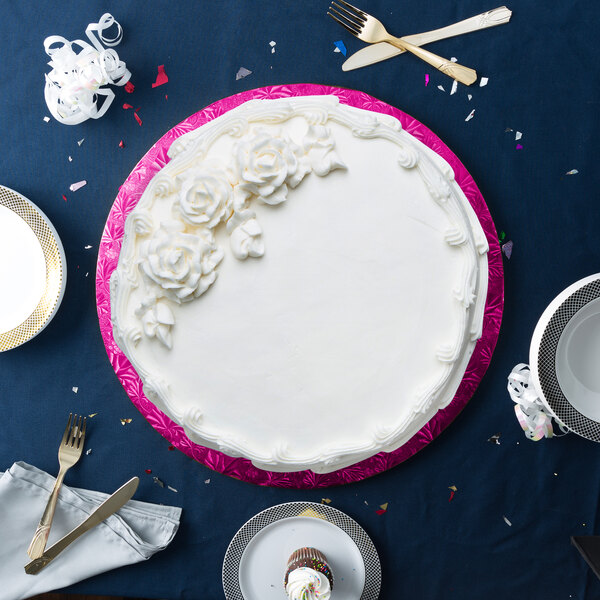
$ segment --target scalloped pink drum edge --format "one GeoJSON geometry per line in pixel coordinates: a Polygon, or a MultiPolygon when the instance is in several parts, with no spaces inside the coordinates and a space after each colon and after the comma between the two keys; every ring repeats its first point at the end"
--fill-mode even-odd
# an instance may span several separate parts
{"type": "Polygon", "coordinates": [[[359,91],[313,84],[274,85],[247,91],[223,99],[190,116],[161,137],[139,162],[121,187],[109,214],[100,243],[96,280],[97,307],[100,329],[111,365],[132,402],[153,427],[174,446],[197,461],[220,473],[259,485],[298,488],[318,488],[355,482],[385,471],[404,461],[428,444],[450,424],[471,398],[488,367],[499,335],[503,308],[503,272],[502,257],[495,227],[485,202],[473,179],[460,161],[441,140],[426,127],[402,111],[359,91]],[[303,95],[336,95],[342,103],[368,110],[392,115],[398,119],[406,130],[445,159],[453,168],[457,182],[473,207],[486,234],[490,249],[488,255],[489,277],[482,336],[478,341],[461,383],[453,400],[445,409],[441,410],[409,441],[391,453],[380,453],[344,469],[322,475],[307,471],[279,473],[260,470],[247,459],[230,457],[220,452],[195,444],[185,434],[182,427],[171,420],[148,400],[143,393],[141,380],[114,340],[111,319],[110,296],[110,277],[117,265],[122,240],[125,219],[137,203],[149,181],[169,161],[166,152],[176,138],[251,99],[288,97],[303,95]]]}

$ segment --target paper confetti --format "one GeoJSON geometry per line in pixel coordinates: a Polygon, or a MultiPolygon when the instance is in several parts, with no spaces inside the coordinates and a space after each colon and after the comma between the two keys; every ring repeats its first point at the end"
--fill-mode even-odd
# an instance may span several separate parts
{"type": "Polygon", "coordinates": [[[522,138],[522,132],[518,131],[516,131],[515,136],[515,141],[517,141],[522,138]]]}
{"type": "Polygon", "coordinates": [[[86,249],[91,249],[92,247],[91,245],[87,245],[83,248],[86,249]]]}
{"type": "Polygon", "coordinates": [[[452,95],[456,93],[458,86],[458,81],[456,80],[454,80],[451,88],[450,95],[452,95]]]}
{"type": "Polygon", "coordinates": [[[92,449],[91,448],[86,451],[86,455],[90,455],[92,453],[92,449]]]}
{"type": "Polygon", "coordinates": [[[454,496],[457,491],[457,487],[453,485],[448,487],[448,488],[450,491],[450,495],[448,501],[448,502],[452,501],[452,500],[454,496]]]}
{"type": "Polygon", "coordinates": [[[124,144],[123,140],[121,140],[118,145],[119,145],[120,148],[124,148],[124,144]]]}
{"type": "Polygon", "coordinates": [[[208,483],[209,485],[211,480],[210,478],[205,480],[204,479],[204,483],[208,485],[208,483]]]}
{"type": "Polygon", "coordinates": [[[270,41],[269,44],[271,47],[271,53],[275,53],[275,48],[276,42],[274,41],[270,41]]]}
{"type": "Polygon", "coordinates": [[[171,486],[167,486],[167,489],[176,493],[179,491],[171,486]]]}
{"type": "Polygon", "coordinates": [[[335,49],[334,52],[340,52],[344,55],[342,56],[347,56],[347,50],[345,45],[343,41],[339,40],[339,41],[334,42],[335,49]]]}
{"type": "Polygon", "coordinates": [[[249,70],[244,67],[240,67],[236,74],[236,80],[242,79],[246,77],[251,74],[253,72],[249,70]]]}
{"type": "Polygon", "coordinates": [[[377,513],[375,514],[381,515],[387,512],[388,507],[388,503],[381,504],[379,509],[375,511],[377,513]]]}
{"type": "Polygon", "coordinates": [[[139,116],[137,112],[134,112],[134,117],[140,126],[142,126],[142,120],[139,116]]]}
{"type": "Polygon", "coordinates": [[[62,197],[65,202],[67,202],[67,199],[65,195],[63,193],[62,197]]]}
{"type": "Polygon", "coordinates": [[[571,171],[566,172],[566,175],[574,175],[579,173],[580,172],[576,169],[569,170],[571,171]]]}
{"type": "Polygon", "coordinates": [[[523,146],[521,144],[517,144],[516,146],[516,150],[524,149],[523,148],[523,146]]]}
{"type": "Polygon", "coordinates": [[[121,418],[120,421],[123,427],[124,426],[132,422],[132,418],[121,418]]]}
{"type": "Polygon", "coordinates": [[[88,415],[89,418],[93,418],[93,417],[97,416],[98,413],[93,413],[88,415]]]}
{"type": "Polygon", "coordinates": [[[472,95],[470,94],[467,95],[469,101],[473,100],[472,99],[472,95]]]}
{"type": "Polygon", "coordinates": [[[127,110],[128,109],[133,109],[133,106],[127,103],[124,103],[123,105],[123,109],[127,110]]]}
{"type": "Polygon", "coordinates": [[[131,81],[128,81],[125,85],[125,90],[127,93],[131,93],[133,92],[135,88],[134,84],[131,83],[131,81]]]}
{"type": "Polygon", "coordinates": [[[331,503],[331,499],[327,498],[322,498],[321,501],[322,505],[324,503],[329,504],[331,503]]]}
{"type": "Polygon", "coordinates": [[[164,482],[157,477],[155,475],[153,478],[154,483],[164,488],[165,486],[164,482]]]}
{"type": "Polygon", "coordinates": [[[46,116],[42,119],[47,123],[50,121],[50,117],[46,116]]]}
{"type": "Polygon", "coordinates": [[[82,140],[77,141],[78,146],[81,146],[84,141],[85,138],[80,139],[82,140]]]}
{"type": "Polygon", "coordinates": [[[474,116],[475,112],[475,109],[473,109],[466,118],[465,121],[466,122],[470,121],[474,116]]]}
{"type": "Polygon", "coordinates": [[[152,470],[150,469],[145,469],[145,471],[147,474],[151,474],[152,472],[152,470]]]}
{"type": "Polygon", "coordinates": [[[504,244],[503,244],[501,248],[502,252],[507,258],[508,259],[510,259],[512,254],[513,249],[513,245],[514,245],[512,241],[509,241],[504,244]]]}
{"type": "Polygon", "coordinates": [[[425,86],[428,86],[429,80],[429,74],[425,74],[425,86]]]}
{"type": "Polygon", "coordinates": [[[510,520],[505,516],[503,514],[503,519],[508,526],[512,526],[512,524],[510,520]]]}
{"type": "Polygon", "coordinates": [[[502,242],[503,242],[506,236],[506,233],[503,231],[501,231],[499,237],[499,241],[502,242]]]}
{"type": "Polygon", "coordinates": [[[497,445],[500,445],[500,438],[501,434],[499,433],[493,435],[486,441],[493,443],[497,445]]]}
{"type": "Polygon", "coordinates": [[[72,391],[75,393],[78,393],[78,387],[72,387],[72,391]]]}
{"type": "Polygon", "coordinates": [[[488,77],[482,77],[480,81],[480,87],[483,87],[487,85],[489,80],[488,77]]]}
{"type": "Polygon", "coordinates": [[[168,449],[169,451],[173,451],[175,450],[175,446],[171,445],[169,445],[168,449]]]}
{"type": "Polygon", "coordinates": [[[69,155],[68,157],[68,161],[71,162],[73,161],[72,157],[69,155]]]}
{"type": "Polygon", "coordinates": [[[70,185],[70,189],[73,193],[74,192],[78,190],[87,184],[87,182],[86,180],[82,180],[82,181],[77,182],[70,185]]]}
{"type": "Polygon", "coordinates": [[[168,81],[168,77],[164,69],[164,65],[159,65],[158,68],[158,73],[155,81],[152,85],[152,88],[154,88],[167,83],[168,81]]]}
{"type": "Polygon", "coordinates": [[[445,90],[443,86],[442,85],[438,85],[437,88],[443,92],[445,92],[445,90]]]}
{"type": "Polygon", "coordinates": [[[507,132],[513,132],[513,129],[512,128],[508,128],[508,126],[505,130],[505,134],[507,132]]]}

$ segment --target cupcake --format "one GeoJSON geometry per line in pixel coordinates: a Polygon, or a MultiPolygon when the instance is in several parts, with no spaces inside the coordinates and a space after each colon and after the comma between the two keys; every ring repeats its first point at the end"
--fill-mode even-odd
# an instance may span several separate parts
{"type": "Polygon", "coordinates": [[[333,576],[325,555],[316,548],[306,547],[297,550],[289,557],[284,582],[284,586],[290,600],[329,600],[333,584],[333,576]]]}

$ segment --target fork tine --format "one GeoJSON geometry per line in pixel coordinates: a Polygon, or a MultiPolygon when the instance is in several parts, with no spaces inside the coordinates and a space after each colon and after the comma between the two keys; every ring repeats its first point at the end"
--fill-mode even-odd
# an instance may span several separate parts
{"type": "Polygon", "coordinates": [[[69,433],[71,429],[72,413],[70,413],[66,429],[65,430],[61,443],[62,445],[66,445],[67,441],[68,441],[69,433]]]}
{"type": "Polygon", "coordinates": [[[84,417],[83,420],[83,425],[79,439],[78,448],[82,447],[84,443],[85,439],[86,427],[86,417],[84,417]]]}
{"type": "Polygon", "coordinates": [[[336,10],[337,14],[341,14],[343,16],[347,19],[355,22],[357,21],[359,22],[355,24],[360,27],[365,23],[366,19],[361,15],[352,12],[348,10],[334,1],[332,1],[330,8],[331,9],[335,8],[340,10],[336,10]]]}
{"type": "Polygon", "coordinates": [[[79,422],[77,422],[77,419],[78,415],[75,415],[73,421],[73,425],[69,438],[68,444],[70,447],[74,447],[78,434],[81,422],[81,417],[79,417],[79,422]]]}
{"type": "Polygon", "coordinates": [[[343,0],[337,0],[342,4],[352,11],[354,11],[356,14],[364,19],[364,18],[368,17],[367,13],[343,0]]]}
{"type": "Polygon", "coordinates": [[[352,28],[331,13],[327,12],[328,15],[343,27],[354,36],[358,36],[359,33],[360,32],[352,28]]]}

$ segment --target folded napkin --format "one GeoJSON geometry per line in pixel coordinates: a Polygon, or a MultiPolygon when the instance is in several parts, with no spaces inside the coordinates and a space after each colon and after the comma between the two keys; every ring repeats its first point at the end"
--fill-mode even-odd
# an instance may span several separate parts
{"type": "MultiPolygon", "coordinates": [[[[181,509],[131,500],[116,513],[77,539],[37,575],[27,575],[23,568],[30,560],[27,554],[27,549],[42,514],[55,481],[49,474],[23,462],[18,462],[0,476],[0,597],[4,600],[17,600],[64,587],[106,571],[145,560],[169,544],[178,529],[181,509]]],[[[62,485],[47,548],[83,521],[109,494],[69,487],[62,485]]]]}

